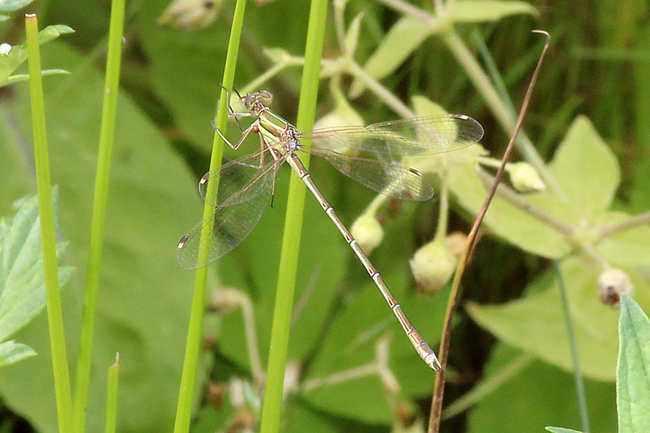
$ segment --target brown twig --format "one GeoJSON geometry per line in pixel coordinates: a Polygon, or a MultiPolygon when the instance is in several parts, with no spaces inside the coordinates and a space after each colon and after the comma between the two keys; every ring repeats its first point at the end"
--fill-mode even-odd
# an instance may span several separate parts
{"type": "Polygon", "coordinates": [[[457,304],[460,292],[460,282],[470,256],[475,245],[476,237],[479,227],[495,194],[507,162],[514,148],[514,143],[518,132],[521,128],[531,97],[534,86],[550,42],[550,36],[547,32],[535,29],[533,33],[545,34],[547,41],[541,54],[522,105],[515,129],[502,159],[502,163],[497,172],[492,186],[468,236],[466,248],[458,264],[449,297],[439,351],[439,359],[443,368],[437,375],[433,395],[428,429],[428,433],[438,433],[439,431],[445,380],[445,372],[448,361],[448,353],[450,341],[451,325],[451,320],[457,304]]]}

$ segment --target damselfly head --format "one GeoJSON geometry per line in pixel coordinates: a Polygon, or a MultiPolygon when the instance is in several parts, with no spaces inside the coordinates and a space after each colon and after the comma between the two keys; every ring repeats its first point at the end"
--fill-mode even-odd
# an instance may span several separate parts
{"type": "Polygon", "coordinates": [[[272,95],[270,91],[266,90],[262,90],[241,97],[241,102],[245,107],[249,111],[257,114],[258,115],[263,111],[271,104],[272,100],[272,95]]]}

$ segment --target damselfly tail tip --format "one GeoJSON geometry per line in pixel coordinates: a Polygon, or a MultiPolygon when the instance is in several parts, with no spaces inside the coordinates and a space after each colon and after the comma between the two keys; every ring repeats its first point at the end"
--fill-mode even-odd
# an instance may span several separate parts
{"type": "Polygon", "coordinates": [[[438,359],[434,353],[432,360],[428,363],[429,367],[433,369],[434,371],[439,372],[442,370],[442,367],[438,359]]]}
{"type": "Polygon", "coordinates": [[[416,348],[416,350],[420,356],[423,361],[432,369],[437,372],[441,372],[442,367],[435,353],[425,341],[421,341],[419,345],[416,348]]]}

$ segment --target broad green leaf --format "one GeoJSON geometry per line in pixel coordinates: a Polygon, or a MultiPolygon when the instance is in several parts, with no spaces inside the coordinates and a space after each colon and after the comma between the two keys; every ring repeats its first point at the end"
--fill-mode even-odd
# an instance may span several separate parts
{"type": "MultiPolygon", "coordinates": [[[[486,396],[467,413],[467,433],[516,433],[543,432],[546,426],[557,425],[580,428],[580,418],[573,374],[564,372],[539,360],[534,361],[514,375],[502,376],[513,360],[521,356],[521,352],[502,343],[497,343],[491,350],[489,360],[482,372],[483,381],[498,380],[491,393],[486,396]]],[[[591,432],[616,432],[615,388],[614,383],[585,379],[585,391],[589,409],[591,432]]]]}
{"type": "Polygon", "coordinates": [[[534,7],[527,3],[515,1],[499,1],[467,0],[465,1],[458,1],[454,2],[450,13],[452,21],[456,23],[462,22],[464,23],[481,22],[496,21],[504,17],[517,14],[523,14],[538,15],[537,11],[534,7]]]}
{"type": "MultiPolygon", "coordinates": [[[[550,258],[561,258],[570,252],[572,248],[563,234],[540,219],[508,202],[497,193],[490,205],[483,223],[490,228],[494,233],[528,252],[550,258]]],[[[451,190],[460,204],[474,215],[480,210],[487,194],[487,188],[478,176],[473,165],[468,164],[454,166],[449,172],[449,184],[451,190]]],[[[538,205],[547,213],[564,222],[574,211],[569,205],[545,193],[536,195],[528,196],[520,195],[522,201],[538,205]]]]}
{"type": "Polygon", "coordinates": [[[546,427],[546,430],[551,432],[554,433],[582,433],[581,431],[570,429],[559,427],[546,427]]]}
{"type": "Polygon", "coordinates": [[[12,340],[11,341],[7,341],[0,344],[0,367],[13,364],[33,356],[38,355],[31,347],[18,343],[12,340]]]}
{"type": "MultiPolygon", "coordinates": [[[[30,321],[45,307],[46,298],[42,256],[42,248],[37,198],[33,197],[23,204],[9,225],[4,219],[0,220],[0,285],[1,289],[0,304],[0,341],[6,340],[30,321]]],[[[71,277],[73,267],[59,267],[59,283],[62,287],[71,277]]],[[[53,200],[56,209],[58,195],[55,190],[53,200]]],[[[57,250],[61,251],[63,244],[57,244],[57,250]]]]}
{"type": "MultiPolygon", "coordinates": [[[[363,68],[372,78],[381,79],[391,74],[398,66],[402,64],[421,43],[430,36],[440,30],[440,26],[438,21],[427,22],[408,16],[404,16],[394,25],[384,38],[378,48],[368,60],[363,68]]],[[[352,97],[358,96],[363,89],[362,83],[357,79],[353,84],[350,91],[352,97]]]]}
{"type": "MultiPolygon", "coordinates": [[[[468,304],[467,309],[473,319],[504,342],[532,353],[548,362],[570,372],[573,367],[559,290],[554,283],[542,292],[499,306],[481,306],[474,304],[468,304]]],[[[573,258],[565,261],[562,265],[562,273],[568,293],[569,306],[575,330],[582,371],[585,376],[601,380],[613,380],[615,375],[617,338],[616,332],[618,315],[616,310],[601,304],[596,283],[600,269],[581,259],[573,258]]],[[[642,276],[635,272],[627,270],[634,284],[639,302],[650,308],[650,288],[642,276]]]]}
{"type": "Polygon", "coordinates": [[[619,433],[640,433],[650,431],[650,322],[646,314],[634,300],[623,294],[621,298],[621,305],[619,329],[620,344],[617,371],[617,401],[619,420],[619,433]]]}
{"type": "Polygon", "coordinates": [[[432,101],[428,98],[424,96],[418,95],[412,96],[412,103],[414,111],[418,117],[445,115],[449,114],[442,106],[432,101]]]}
{"type": "MultiPolygon", "coordinates": [[[[648,266],[650,263],[650,227],[647,225],[640,225],[635,227],[617,232],[606,237],[596,245],[596,251],[611,264],[617,266],[648,266]]],[[[597,227],[605,227],[617,224],[623,223],[632,217],[624,212],[615,212],[611,211],[601,214],[596,222],[597,227]]]]}
{"type": "Polygon", "coordinates": [[[616,157],[600,137],[589,120],[583,116],[579,116],[573,123],[557,151],[550,166],[550,170],[568,197],[568,202],[582,213],[583,217],[592,223],[594,218],[609,208],[620,180],[620,171],[616,157]]]}
{"type": "Polygon", "coordinates": [[[20,9],[32,3],[35,0],[4,0],[0,2],[0,12],[3,13],[15,11],[20,9]]]}
{"type": "MultiPolygon", "coordinates": [[[[11,52],[6,56],[0,56],[0,85],[3,85],[13,72],[23,62],[27,59],[27,46],[25,41],[25,44],[13,46],[11,52]]],[[[52,25],[38,32],[39,44],[43,44],[59,37],[61,35],[71,33],[75,31],[66,25],[52,25]]]]}
{"type": "MultiPolygon", "coordinates": [[[[148,432],[171,430],[176,405],[194,274],[181,269],[176,262],[176,245],[181,236],[201,218],[200,200],[196,191],[197,176],[191,174],[184,163],[125,93],[121,93],[118,102],[111,177],[101,269],[97,319],[95,324],[94,363],[88,412],[88,431],[97,431],[104,426],[105,369],[114,363],[115,351],[119,351],[128,380],[120,381],[120,393],[124,401],[138,401],[120,408],[120,430],[148,432]]],[[[78,271],[62,294],[67,336],[73,354],[77,348],[82,293],[89,240],[98,142],[101,119],[104,80],[102,75],[84,63],[84,58],[57,41],[41,52],[44,62],[71,70],[73,74],[44,81],[51,168],[53,183],[59,185],[60,230],[69,241],[67,263],[76,265],[78,271]]],[[[46,317],[39,316],[16,335],[16,339],[34,348],[40,355],[0,370],[0,391],[6,404],[24,416],[39,432],[48,433],[58,431],[46,317]]],[[[10,108],[1,112],[13,121],[14,136],[7,146],[0,146],[1,153],[31,142],[28,85],[16,85],[10,108]]],[[[18,165],[2,175],[26,177],[18,165]]],[[[30,148],[22,148],[26,155],[30,148]]]]}

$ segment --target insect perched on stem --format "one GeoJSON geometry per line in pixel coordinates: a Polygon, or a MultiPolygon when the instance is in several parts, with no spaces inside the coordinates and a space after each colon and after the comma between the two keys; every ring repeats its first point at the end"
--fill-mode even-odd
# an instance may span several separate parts
{"type": "Polygon", "coordinates": [[[209,203],[215,207],[214,214],[193,228],[178,244],[178,261],[183,268],[196,269],[218,259],[241,243],[252,231],[268,204],[273,193],[277,170],[285,161],[307,186],[343,236],[386,300],[417,352],[427,365],[436,371],[440,370],[440,364],[434,352],[411,324],[379,274],[361,248],[315,185],[296,152],[305,151],[323,157],[345,175],[378,192],[402,199],[415,200],[427,200],[433,196],[433,189],[421,173],[414,169],[395,163],[342,154],[329,149],[332,143],[351,149],[377,154],[410,155],[434,154],[463,148],[481,139],[483,135],[483,128],[476,120],[464,115],[452,115],[416,118],[379,123],[363,127],[326,128],[304,133],[268,109],[273,96],[269,91],[263,90],[239,98],[247,111],[242,113],[228,112],[235,119],[246,117],[254,119],[252,124],[243,131],[239,141],[233,145],[218,129],[219,136],[233,149],[237,149],[251,133],[259,134],[261,149],[257,152],[229,162],[203,176],[199,185],[200,193],[205,197],[208,183],[218,182],[217,198],[209,203]],[[203,230],[210,234],[205,253],[201,253],[201,234],[203,230]],[[309,137],[312,144],[309,150],[303,146],[300,139],[309,137]]]}

